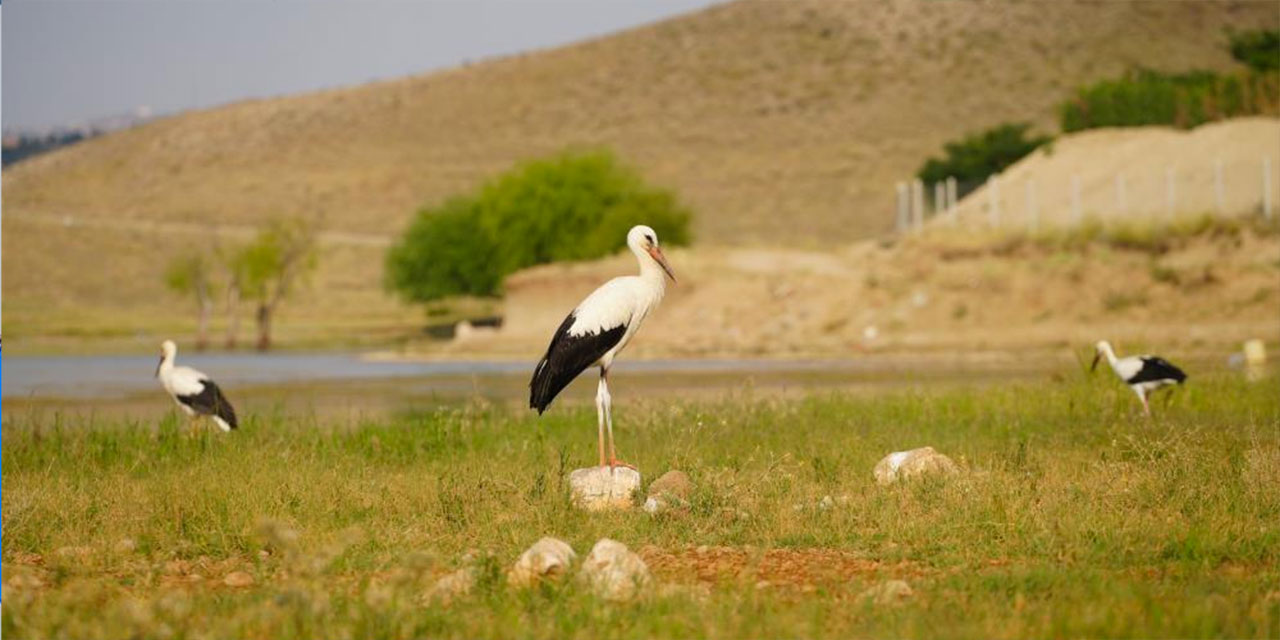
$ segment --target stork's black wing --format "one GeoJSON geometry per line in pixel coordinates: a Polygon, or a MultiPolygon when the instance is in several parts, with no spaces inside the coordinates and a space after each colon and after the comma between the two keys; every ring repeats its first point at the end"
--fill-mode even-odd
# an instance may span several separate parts
{"type": "Polygon", "coordinates": [[[238,428],[238,424],[234,409],[216,384],[208,378],[201,380],[202,388],[199,393],[188,395],[177,395],[177,400],[201,415],[211,415],[220,418],[232,429],[238,428]]]}
{"type": "Polygon", "coordinates": [[[554,334],[546,353],[537,365],[530,383],[530,407],[536,409],[540,415],[570,382],[612,348],[619,343],[626,331],[626,326],[622,324],[595,332],[571,337],[569,330],[577,316],[571,312],[554,334]]]}
{"type": "Polygon", "coordinates": [[[1130,384],[1167,380],[1172,380],[1180,384],[1187,378],[1186,374],[1180,369],[1162,358],[1154,356],[1141,356],[1143,366],[1133,377],[1126,381],[1130,384]]]}

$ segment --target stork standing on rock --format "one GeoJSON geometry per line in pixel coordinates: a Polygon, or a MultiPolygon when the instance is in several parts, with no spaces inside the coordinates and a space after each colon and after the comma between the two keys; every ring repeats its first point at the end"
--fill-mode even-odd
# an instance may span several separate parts
{"type": "Polygon", "coordinates": [[[166,340],[162,343],[162,355],[155,373],[163,387],[186,414],[191,417],[210,416],[221,430],[230,431],[238,427],[237,417],[232,406],[215,383],[205,374],[192,368],[174,365],[177,349],[174,341],[166,340]]]}
{"type": "Polygon", "coordinates": [[[639,275],[614,278],[595,290],[568,315],[556,331],[545,354],[537,365],[530,383],[530,406],[542,414],[563,388],[590,366],[600,366],[600,375],[596,398],[598,426],[600,466],[631,466],[617,459],[613,438],[610,397],[606,376],[615,358],[635,335],[643,321],[659,304],[665,293],[664,274],[675,282],[676,278],[659,245],[656,232],[648,226],[640,225],[631,228],[627,236],[627,244],[639,262],[639,275]],[[608,436],[608,458],[605,453],[606,429],[608,436]]]}
{"type": "Polygon", "coordinates": [[[1149,355],[1131,356],[1118,359],[1109,342],[1103,340],[1095,344],[1095,357],[1092,362],[1090,370],[1095,370],[1101,358],[1105,357],[1116,375],[1134,391],[1142,403],[1145,415],[1151,416],[1147,395],[1161,388],[1180,384],[1186,380],[1187,376],[1182,370],[1160,357],[1149,355]]]}

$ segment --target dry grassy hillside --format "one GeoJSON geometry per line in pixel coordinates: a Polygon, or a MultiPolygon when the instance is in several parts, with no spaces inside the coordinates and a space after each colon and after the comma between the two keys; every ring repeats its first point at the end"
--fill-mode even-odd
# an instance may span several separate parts
{"type": "Polygon", "coordinates": [[[1276,27],[1280,18],[1273,2],[1016,3],[1012,2],[738,2],[586,43],[396,81],[188,113],[77,146],[15,167],[4,176],[6,214],[56,214],[253,223],[277,212],[323,212],[331,228],[386,233],[402,228],[414,208],[468,188],[519,159],[573,144],[610,144],[655,180],[677,188],[699,211],[698,232],[705,243],[828,243],[860,237],[889,226],[893,181],[909,172],[945,141],[969,130],[1016,118],[1052,125],[1052,106],[1081,82],[1113,75],[1136,64],[1169,69],[1228,68],[1224,28],[1276,27]]]}
{"type": "Polygon", "coordinates": [[[1223,29],[1280,25],[1274,3],[737,2],[586,43],[385,83],[236,105],[175,116],[38,157],[4,171],[4,330],[14,349],[83,351],[87,340],[109,349],[151,348],[159,335],[189,335],[193,312],[161,286],[162,266],[179,252],[202,249],[214,235],[229,243],[240,241],[269,215],[302,213],[322,215],[329,234],[313,286],[285,305],[278,323],[281,344],[359,344],[403,338],[420,330],[421,312],[399,304],[380,289],[383,247],[418,207],[471,187],[517,160],[574,144],[611,146],[656,182],[672,186],[695,207],[699,245],[829,247],[884,230],[892,221],[892,183],[961,132],[1007,120],[1030,119],[1051,126],[1053,105],[1080,83],[1142,64],[1168,69],[1229,68],[1223,29]]]}

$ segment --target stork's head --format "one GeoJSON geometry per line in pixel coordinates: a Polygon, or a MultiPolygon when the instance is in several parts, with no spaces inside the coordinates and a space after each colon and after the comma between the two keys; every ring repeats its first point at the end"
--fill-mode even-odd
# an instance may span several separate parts
{"type": "Polygon", "coordinates": [[[1095,356],[1092,362],[1090,369],[1091,372],[1095,370],[1097,365],[1102,357],[1107,353],[1112,351],[1112,348],[1109,342],[1105,340],[1100,340],[1095,345],[1095,356]]]}
{"type": "Polygon", "coordinates": [[[175,343],[171,340],[165,340],[161,346],[161,356],[155,374],[158,377],[161,367],[165,361],[173,358],[176,354],[177,349],[175,343]]]}
{"type": "Polygon", "coordinates": [[[627,244],[637,256],[648,256],[661,268],[672,281],[676,283],[676,278],[660,247],[656,233],[651,227],[644,225],[637,225],[630,230],[627,237],[627,244]]]}

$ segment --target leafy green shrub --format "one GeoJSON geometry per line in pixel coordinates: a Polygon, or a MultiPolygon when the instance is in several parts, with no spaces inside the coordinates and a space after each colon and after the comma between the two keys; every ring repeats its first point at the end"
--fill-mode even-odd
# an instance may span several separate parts
{"type": "Polygon", "coordinates": [[[386,286],[412,301],[426,302],[454,295],[491,296],[499,293],[505,275],[530,266],[552,262],[592,259],[611,254],[625,246],[625,234],[635,224],[647,224],[655,229],[665,245],[686,245],[690,240],[689,226],[690,214],[669,191],[646,185],[635,171],[619,163],[609,151],[566,151],[548,158],[529,161],[483,185],[474,195],[453,198],[440,206],[421,210],[401,241],[388,250],[386,266],[386,286]]]}
{"type": "Polygon", "coordinates": [[[1059,105],[1060,124],[1064,133],[1099,127],[1166,125],[1188,128],[1207,122],[1232,117],[1280,112],[1280,105],[1276,97],[1280,92],[1280,73],[1221,74],[1207,71],[1168,73],[1139,69],[1128,72],[1119,79],[1105,80],[1080,88],[1075,97],[1059,105]]]}
{"type": "Polygon", "coordinates": [[[435,210],[421,212],[400,242],[389,249],[385,274],[387,286],[414,301],[429,301],[453,295],[489,295],[499,287],[502,273],[493,262],[498,251],[489,234],[481,228],[479,217],[473,214],[473,202],[455,197],[435,210]]]}
{"type": "Polygon", "coordinates": [[[999,173],[1050,140],[1048,136],[1029,135],[1030,123],[1006,123],[986,130],[968,135],[958,141],[944,144],[945,158],[929,158],[917,172],[917,176],[926,183],[938,182],[953,176],[961,186],[961,195],[985,181],[989,176],[999,173]]]}
{"type": "Polygon", "coordinates": [[[1257,72],[1264,72],[1280,70],[1280,30],[1258,30],[1229,34],[1230,50],[1232,57],[1257,72]]]}

